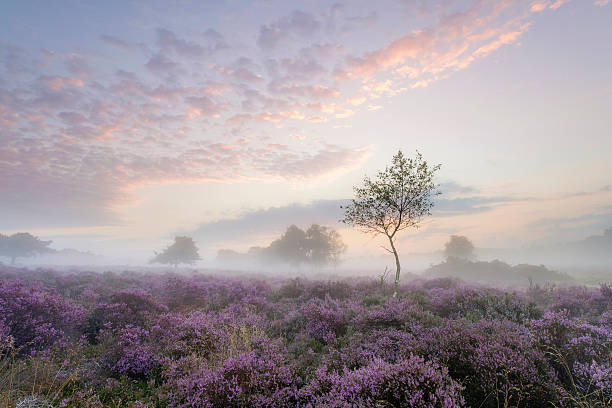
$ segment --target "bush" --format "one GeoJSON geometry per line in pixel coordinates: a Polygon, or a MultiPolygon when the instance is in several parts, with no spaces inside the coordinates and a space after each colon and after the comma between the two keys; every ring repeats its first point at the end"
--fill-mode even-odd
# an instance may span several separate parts
{"type": "Polygon", "coordinates": [[[295,399],[297,388],[296,380],[288,367],[282,364],[277,357],[268,355],[258,356],[254,351],[226,359],[219,368],[199,367],[193,372],[183,376],[176,370],[171,372],[169,383],[169,400],[172,406],[181,407],[285,407],[295,406],[295,399]]]}
{"type": "Polygon", "coordinates": [[[10,407],[26,396],[41,396],[54,406],[203,407],[308,407],[469,406],[487,408],[507,406],[541,407],[546,405],[609,408],[612,342],[612,289],[606,284],[598,288],[541,286],[536,284],[523,292],[468,285],[454,279],[416,280],[400,286],[397,299],[390,299],[385,287],[373,280],[339,281],[278,280],[269,282],[259,280],[220,278],[199,274],[191,276],[159,275],[132,272],[93,274],[64,273],[0,267],[0,399],[10,407]]]}
{"type": "Polygon", "coordinates": [[[0,315],[2,319],[0,326],[0,334],[5,342],[12,341],[20,354],[28,354],[36,352],[48,352],[57,341],[75,339],[84,321],[85,312],[83,308],[52,292],[46,292],[37,287],[28,287],[18,280],[0,281],[0,315]]]}
{"type": "Polygon", "coordinates": [[[460,407],[465,404],[461,394],[462,387],[448,376],[448,372],[445,368],[431,362],[426,362],[422,357],[412,355],[403,361],[393,364],[379,360],[375,360],[365,367],[354,370],[347,370],[342,373],[328,371],[325,366],[318,370],[316,376],[310,384],[301,391],[300,395],[306,406],[315,407],[347,407],[352,406],[375,407],[460,407]]]}

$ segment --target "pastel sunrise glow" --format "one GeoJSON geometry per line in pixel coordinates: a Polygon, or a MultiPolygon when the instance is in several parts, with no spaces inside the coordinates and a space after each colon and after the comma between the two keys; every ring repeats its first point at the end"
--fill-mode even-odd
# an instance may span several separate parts
{"type": "Polygon", "coordinates": [[[204,265],[223,247],[243,251],[254,245],[266,245],[293,223],[302,228],[314,223],[337,228],[348,247],[346,258],[385,254],[377,240],[339,223],[342,204],[353,196],[353,186],[386,166],[399,148],[410,155],[418,149],[429,162],[442,165],[437,178],[442,193],[431,215],[420,229],[407,231],[397,241],[404,255],[440,250],[451,234],[467,235],[480,248],[513,248],[577,241],[612,227],[612,5],[602,0],[399,1],[301,2],[261,0],[257,1],[178,1],[171,7],[160,1],[17,1],[0,4],[0,233],[27,232],[52,241],[54,247],[89,251],[123,262],[145,262],[176,235],[190,235],[198,244],[204,265]]]}

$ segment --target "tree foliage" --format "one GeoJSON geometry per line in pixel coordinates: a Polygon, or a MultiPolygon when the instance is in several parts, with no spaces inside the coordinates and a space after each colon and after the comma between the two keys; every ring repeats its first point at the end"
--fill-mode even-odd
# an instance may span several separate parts
{"type": "Polygon", "coordinates": [[[314,267],[335,266],[340,263],[342,254],[347,250],[340,234],[332,228],[316,224],[312,224],[306,231],[294,225],[289,226],[281,236],[266,247],[251,247],[247,253],[241,253],[227,249],[219,250],[217,259],[223,262],[246,262],[259,261],[275,263],[284,263],[296,266],[307,264],[314,267]]]}
{"type": "Polygon", "coordinates": [[[49,246],[53,241],[44,241],[28,233],[16,233],[10,236],[0,234],[0,255],[11,259],[11,263],[13,264],[17,258],[26,257],[30,257],[44,253],[53,251],[49,246]]]}
{"type": "Polygon", "coordinates": [[[298,265],[307,262],[307,237],[305,231],[292,224],[280,238],[273,241],[267,249],[266,254],[269,257],[275,260],[279,260],[294,265],[298,265]]]}
{"type": "Polygon", "coordinates": [[[365,176],[362,187],[354,187],[355,197],[345,209],[344,218],[340,221],[346,224],[355,226],[367,233],[380,234],[384,235],[388,238],[396,263],[396,271],[394,297],[397,293],[401,268],[398,254],[395,245],[395,240],[398,233],[408,228],[418,228],[424,217],[431,215],[435,196],[440,194],[434,181],[435,174],[439,169],[441,165],[430,166],[417,150],[415,157],[406,157],[401,150],[393,157],[391,165],[378,173],[374,179],[365,176]]]}
{"type": "Polygon", "coordinates": [[[156,255],[151,261],[151,263],[156,263],[169,264],[175,266],[175,267],[182,263],[187,264],[194,264],[196,261],[201,259],[198,253],[198,250],[192,238],[184,236],[176,236],[174,243],[161,252],[156,254],[156,255]]]}
{"type": "Polygon", "coordinates": [[[344,243],[339,233],[335,230],[328,227],[312,224],[306,232],[306,255],[309,263],[317,266],[332,265],[337,265],[340,261],[341,254],[346,251],[347,247],[344,243]]]}
{"type": "Polygon", "coordinates": [[[474,259],[474,246],[470,240],[466,236],[451,235],[450,240],[445,244],[444,255],[447,259],[454,258],[470,260],[474,259]]]}
{"type": "Polygon", "coordinates": [[[339,233],[333,229],[329,227],[313,224],[305,231],[294,225],[291,225],[280,238],[272,242],[269,247],[263,249],[263,253],[269,260],[285,262],[296,266],[302,264],[307,264],[320,267],[330,265],[336,265],[340,262],[340,258],[346,247],[339,233]]]}

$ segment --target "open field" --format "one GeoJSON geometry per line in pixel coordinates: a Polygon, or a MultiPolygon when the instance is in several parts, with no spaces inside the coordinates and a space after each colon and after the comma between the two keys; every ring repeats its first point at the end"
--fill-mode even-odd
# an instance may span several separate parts
{"type": "Polygon", "coordinates": [[[2,267],[0,274],[0,336],[2,359],[0,366],[0,396],[3,406],[156,407],[412,407],[540,407],[547,406],[610,407],[612,395],[612,288],[604,284],[597,288],[536,285],[526,290],[511,291],[470,285],[451,279],[413,280],[401,285],[397,299],[391,298],[391,284],[366,278],[331,281],[295,279],[230,278],[208,274],[148,274],[140,272],[75,273],[2,267]]]}

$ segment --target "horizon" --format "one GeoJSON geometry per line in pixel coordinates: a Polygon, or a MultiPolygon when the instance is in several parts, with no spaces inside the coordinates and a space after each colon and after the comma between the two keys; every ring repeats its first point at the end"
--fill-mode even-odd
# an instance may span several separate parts
{"type": "Polygon", "coordinates": [[[184,3],[170,10],[160,2],[57,3],[27,2],[0,5],[0,213],[0,233],[28,232],[53,242],[54,249],[72,248],[119,259],[143,259],[168,245],[176,234],[193,236],[205,258],[225,248],[243,251],[254,245],[267,245],[293,223],[303,228],[315,223],[337,228],[348,245],[348,256],[380,257],[379,241],[339,224],[341,204],[352,197],[352,187],[386,167],[397,150],[412,154],[418,149],[429,163],[443,165],[436,179],[443,193],[422,229],[407,231],[397,239],[400,253],[430,253],[441,249],[451,234],[468,236],[478,248],[515,248],[578,241],[612,227],[612,134],[612,79],[608,73],[612,62],[612,5],[606,0],[580,2],[565,0],[482,2],[348,2],[344,4],[319,1],[296,5],[269,0],[254,2],[184,3]]]}

